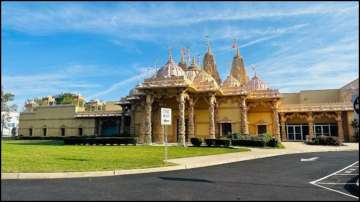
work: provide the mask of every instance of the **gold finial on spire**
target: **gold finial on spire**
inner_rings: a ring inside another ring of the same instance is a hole
[[[196,60],[195,56],[193,56],[191,65],[195,65],[196,61],[194,60]]]
[[[206,37],[208,49],[207,48],[207,53],[210,54],[211,54],[211,49],[209,37],[208,35],[204,36]]]
[[[240,57],[240,53],[238,45],[237,38],[234,38],[234,39],[233,43],[232,48],[236,48],[236,56],[234,57]]]
[[[240,57],[240,54],[239,47],[237,47],[236,57]]]

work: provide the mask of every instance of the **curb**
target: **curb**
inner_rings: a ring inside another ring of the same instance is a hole
[[[226,159],[214,162],[182,164],[176,163],[177,159],[168,160],[168,162],[177,164],[177,165],[165,167],[160,167],[139,169],[123,170],[104,171],[82,172],[73,172],[51,173],[1,173],[1,180],[20,179],[48,179],[71,178],[96,177],[118,176],[120,175],[143,174],[147,173],[162,172],[180,170],[212,166],[243,161],[277,156],[294,154],[305,153],[321,152],[342,151],[356,151],[359,149],[343,149],[339,150],[337,149],[335,150],[309,151],[302,151],[282,152],[270,154],[264,154],[249,156],[245,156],[235,159]],[[198,158],[196,157],[188,157],[191,158]],[[229,154],[235,154],[234,152]]]

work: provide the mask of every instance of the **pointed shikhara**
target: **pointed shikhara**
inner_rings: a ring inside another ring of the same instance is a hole
[[[203,64],[203,69],[214,78],[219,86],[221,83],[221,79],[219,73],[217,69],[217,64],[216,66],[215,58],[211,51],[211,47],[209,45],[207,53],[204,55]]]
[[[233,59],[232,64],[231,72],[230,75],[240,82],[241,85],[245,85],[248,81],[249,80],[246,72],[243,59],[240,54],[239,48],[237,48],[237,50],[236,54]]]

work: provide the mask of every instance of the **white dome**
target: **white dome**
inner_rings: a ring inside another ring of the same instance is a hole
[[[267,85],[260,79],[255,75],[249,82],[248,80],[247,87],[246,85],[247,89],[248,89],[252,91],[259,90],[265,90],[269,89]]]
[[[170,58],[166,64],[158,71],[156,77],[169,78],[170,78],[174,76],[184,76],[185,78],[185,71],[179,66],[174,62],[174,60]]]

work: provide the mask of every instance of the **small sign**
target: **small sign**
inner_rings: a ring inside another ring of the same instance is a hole
[[[161,108],[161,125],[171,125],[171,108]]]

